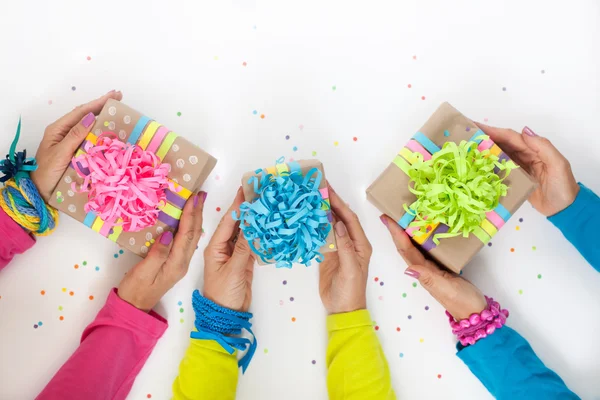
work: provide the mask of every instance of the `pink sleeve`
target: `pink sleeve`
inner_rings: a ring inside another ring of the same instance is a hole
[[[84,330],[80,346],[59,370],[36,399],[64,399],[68,398],[92,400],[107,399],[125,399],[130,390],[135,378],[143,366],[158,340],[168,327],[166,320],[154,312],[146,313],[127,303],[118,297],[116,289],[112,289],[106,303],[92,323]]]
[[[31,235],[27,234],[23,228],[15,222],[0,208],[0,236],[2,239],[0,242],[0,270],[2,270],[12,259],[15,254],[21,254],[30,248],[35,244],[35,240]]]

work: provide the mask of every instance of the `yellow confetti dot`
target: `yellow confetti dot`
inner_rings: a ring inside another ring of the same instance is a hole
[[[518,231],[520,230],[520,227],[518,226],[517,225],[515,229]]]
[[[62,292],[66,292],[68,290],[66,288],[62,288]]]
[[[106,122],[105,120],[104,125],[106,128],[109,124],[109,122],[107,121]]]
[[[145,246],[148,247],[150,246],[150,242],[148,240],[146,243],[145,241]]]
[[[214,56],[214,60],[216,61],[220,58],[218,56]]]
[[[423,340],[425,339],[421,338],[419,339],[420,343],[423,343],[425,341]]]
[[[334,146],[338,146],[339,144],[338,140],[337,142],[336,140],[334,143]]]
[[[329,247],[330,249],[334,249],[335,247],[335,245],[334,244],[330,244]]]

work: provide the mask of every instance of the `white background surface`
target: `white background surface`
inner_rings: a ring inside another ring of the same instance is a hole
[[[442,310],[421,287],[413,288],[374,207],[365,201],[364,191],[441,102],[448,101],[472,119],[519,130],[525,125],[552,139],[572,162],[576,177],[599,193],[600,30],[600,7],[597,1],[404,1],[400,2],[306,1],[61,1],[1,1],[0,6],[0,150],[7,151],[20,113],[24,117],[21,145],[33,153],[46,125],[76,106],[115,88],[124,91],[124,102],[199,144],[220,160],[204,187],[209,192],[204,225],[209,236],[232,198],[243,172],[270,165],[280,156],[309,159],[316,150],[331,183],[359,215],[374,247],[368,287],[369,306],[388,359],[398,398],[490,398],[486,390],[455,355],[454,343]],[[555,370],[583,399],[600,399],[600,341],[600,277],[554,227],[526,204],[466,269],[465,275],[511,310],[509,324],[527,338],[545,363]],[[0,271],[0,399],[33,399],[76,347],[82,331],[101,307],[108,292],[139,259],[129,253],[114,259],[118,247],[65,215],[57,232]],[[247,374],[239,379],[239,399],[326,399],[325,314],[318,296],[318,267],[295,266],[293,270],[256,269],[252,309],[259,347]],[[157,309],[171,324],[135,382],[129,399],[167,399],[192,326],[191,290],[202,285],[203,261],[199,250],[187,277],[165,296]]]

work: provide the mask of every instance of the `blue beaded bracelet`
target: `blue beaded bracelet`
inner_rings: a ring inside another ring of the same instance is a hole
[[[241,366],[244,374],[256,350],[257,345],[257,341],[251,329],[252,324],[248,321],[253,317],[253,313],[235,311],[221,306],[202,296],[198,290],[194,290],[192,300],[195,316],[195,326],[197,331],[191,332],[190,338],[204,340],[216,340],[228,353],[232,354],[236,349],[242,351],[247,350],[246,354],[238,361],[238,366]],[[233,335],[241,335],[243,328],[251,335],[253,340],[246,338],[230,336]]]

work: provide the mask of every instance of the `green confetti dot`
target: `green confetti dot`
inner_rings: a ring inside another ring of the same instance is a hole
[[[536,246],[532,246],[532,251],[536,251],[537,247],[536,249]]]
[[[407,293],[402,293],[402,297],[405,298],[407,297]]]
[[[523,290],[520,289],[518,292],[521,296],[523,294]]]
[[[177,112],[177,116],[181,116],[181,112]]]
[[[59,197],[58,199],[57,197],[57,203],[59,204],[63,202],[64,200],[64,198],[63,197]]]
[[[264,350],[265,355],[266,354],[268,354],[268,350],[266,347]]]
[[[537,276],[538,279],[541,279],[542,277],[541,273],[540,275],[539,273]]]
[[[63,310],[63,307],[62,306],[58,306],[58,310],[61,311]]]
[[[316,156],[317,154],[317,152],[316,151],[312,151],[312,156]]]
[[[82,263],[84,267],[85,266],[87,265],[87,261],[83,261]]]
[[[417,287],[417,283],[415,282],[413,282],[412,285],[415,289]]]
[[[179,311],[181,313],[185,312],[184,311],[184,308],[180,308]]]
[[[335,91],[336,90],[336,86],[334,86],[336,85],[332,86],[332,90]]]

